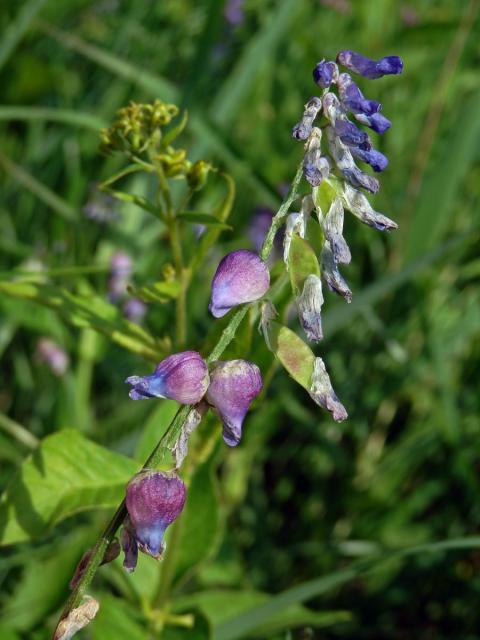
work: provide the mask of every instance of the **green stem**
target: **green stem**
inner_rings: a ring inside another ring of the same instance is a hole
[[[82,576],[67,602],[61,618],[64,618],[73,608],[78,607],[103,559],[105,552],[125,518],[127,513],[124,499],[116,512],[93,548],[92,553]],[[158,467],[163,460],[167,451],[172,449],[176,442],[191,409],[191,405],[186,405],[179,408],[171,424],[144,464],[143,469]],[[272,249],[274,236],[287,214],[291,202],[295,199],[302,174],[302,162],[298,168],[293,182],[285,200],[272,221],[272,225],[264,243],[261,254],[263,260],[267,259]],[[239,326],[252,304],[244,304],[232,316],[214,348],[206,358],[206,362],[210,364],[219,358],[233,339]],[[160,594],[162,598],[168,596],[168,590],[161,585]],[[168,575],[165,579],[166,586],[170,587],[171,579]]]
[[[22,444],[31,449],[35,449],[39,444],[39,440],[24,427],[20,424],[0,412],[0,429],[1,429],[13,437]]]

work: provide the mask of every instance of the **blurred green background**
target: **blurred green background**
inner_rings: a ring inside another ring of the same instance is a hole
[[[237,194],[230,219],[234,232],[225,232],[196,277],[189,299],[189,348],[199,348],[213,323],[207,312],[210,278],[220,256],[236,247],[252,247],[249,229],[260,207],[276,209],[301,157],[301,148],[289,135],[307,99],[316,93],[310,73],[317,61],[347,47],[373,57],[398,53],[405,62],[404,75],[360,84],[367,96],[381,101],[394,126],[378,144],[391,160],[374,207],[399,222],[399,231],[387,237],[346,219],[345,235],[352,249],[353,263],[343,271],[354,293],[351,306],[332,295],[326,295],[324,340],[316,350],[325,359],[334,386],[351,417],[339,426],[280,370],[247,420],[244,439],[235,451],[219,445],[198,472],[193,536],[201,547],[180,557],[174,597],[179,612],[197,611],[195,628],[168,625],[162,637],[231,639],[240,637],[353,639],[480,638],[480,513],[479,278],[480,114],[480,37],[478,1],[315,0],[247,0],[236,8],[222,0],[96,0],[3,0],[0,7],[0,133],[0,269],[3,282],[35,269],[46,269],[48,281],[71,292],[92,291],[108,296],[110,255],[121,250],[132,257],[134,284],[153,282],[169,257],[159,223],[131,204],[112,205],[97,193],[94,185],[115,171],[115,161],[98,154],[98,128],[108,125],[123,104],[163,98],[189,110],[190,122],[183,141],[192,158],[208,158],[235,177]],[[74,327],[52,310],[2,294],[0,298],[2,378],[0,393],[0,486],[5,487],[39,439],[69,427],[112,451],[144,460],[171,405],[129,402],[123,379],[149,367],[141,359],[88,329]],[[1,640],[47,639],[68,592],[67,584],[78,558],[105,524],[107,513],[102,510],[77,514],[31,540],[3,548],[0,563]],[[102,605],[97,621],[78,636],[103,640],[161,637],[148,626],[150,598],[158,569],[154,561],[145,557],[133,577],[124,577],[119,560],[100,571],[93,592]],[[152,305],[142,323],[157,337],[170,334],[172,308]],[[47,363],[38,339],[53,339],[69,356],[58,376]],[[255,330],[248,340],[265,373],[271,362]],[[216,182],[203,198],[207,207],[218,201],[223,188]],[[149,190],[143,176],[128,183],[137,194]],[[310,592],[286,591],[314,580]],[[284,594],[271,602],[265,594]]]

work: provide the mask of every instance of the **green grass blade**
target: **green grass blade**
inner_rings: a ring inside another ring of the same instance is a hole
[[[216,122],[222,126],[226,126],[232,119],[236,112],[242,106],[242,99],[246,96],[257,79],[261,66],[261,61],[270,58],[273,51],[280,41],[286,34],[295,13],[301,6],[298,0],[283,0],[273,8],[269,18],[266,22],[265,27],[254,37],[250,40],[245,52],[215,98],[211,110],[212,116]]]
[[[36,196],[56,213],[68,221],[73,221],[77,219],[77,211],[69,204],[20,166],[15,163],[2,153],[0,151],[0,167],[13,178]]]
[[[45,3],[45,0],[31,0],[23,5],[16,18],[7,28],[3,34],[0,43],[0,69],[3,67],[29,28],[39,11]]]
[[[0,106],[0,120],[47,121],[57,122],[89,129],[97,131],[101,128],[108,126],[106,122],[94,115],[71,110],[41,107],[21,106]]]
[[[442,541],[388,551],[380,555],[353,563],[349,568],[338,571],[304,583],[285,591],[274,597],[266,603],[253,608],[216,627],[213,636],[214,640],[235,640],[245,637],[256,628],[265,623],[272,617],[289,606],[301,603],[339,587],[359,576],[369,572],[381,569],[384,562],[394,559],[430,553],[439,553],[448,551],[474,549],[480,547],[480,537],[476,536]]]
[[[442,245],[427,253],[422,257],[407,265],[395,273],[389,274],[352,297],[352,303],[348,305],[340,303],[323,315],[323,323],[325,335],[329,337],[345,326],[364,308],[375,303],[415,276],[423,269],[431,265],[442,257],[467,243],[475,241],[478,237],[478,230],[460,234]]]

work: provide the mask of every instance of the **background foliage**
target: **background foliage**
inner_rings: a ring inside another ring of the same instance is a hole
[[[161,224],[131,203],[123,203],[111,221],[97,223],[84,213],[94,197],[92,187],[115,171],[115,160],[98,155],[98,132],[127,101],[173,100],[191,112],[185,139],[193,159],[207,157],[234,176],[238,191],[226,231],[197,274],[188,299],[189,347],[198,348],[214,323],[206,312],[211,277],[220,256],[235,247],[252,247],[248,230],[258,207],[277,207],[283,185],[292,179],[301,151],[289,135],[314,87],[310,72],[317,61],[347,47],[375,57],[395,52],[406,62],[403,77],[369,83],[368,96],[382,101],[394,125],[381,143],[390,160],[375,207],[399,222],[400,230],[386,238],[346,219],[346,234],[353,253],[352,265],[345,271],[355,296],[349,306],[329,294],[321,353],[351,418],[334,425],[284,373],[274,376],[248,419],[242,444],[234,451],[220,445],[206,452],[192,479],[177,560],[171,613],[182,617],[164,628],[164,638],[308,637],[336,638],[478,638],[480,490],[479,471],[480,403],[478,393],[480,307],[478,241],[480,109],[478,2],[368,0],[246,0],[242,24],[227,23],[222,0],[100,1],[5,0],[0,7],[1,146],[0,241],[0,286],[2,381],[0,393],[0,484],[6,491],[0,510],[3,547],[0,563],[1,639],[48,638],[68,593],[68,581],[83,550],[91,544],[122,495],[125,484],[154,445],[174,408],[168,403],[132,403],[128,398],[123,378],[152,366],[107,333],[90,330],[124,318],[105,316],[110,255],[120,249],[134,257],[134,286],[152,284],[170,258]],[[125,576],[119,560],[101,570],[92,592],[102,603],[97,620],[81,637],[103,640],[159,637],[152,604],[161,567],[144,556],[135,575]],[[23,273],[37,269],[40,262],[45,271],[27,282],[65,291],[60,312],[11,296]],[[50,336],[67,351],[70,363],[64,376],[55,376],[35,354],[39,337]],[[230,355],[254,353],[265,375],[273,363],[259,336],[245,328],[230,349]],[[173,318],[170,305],[151,304],[143,326],[158,339],[168,340]],[[201,203],[210,212],[225,194],[214,180]],[[148,181],[133,176],[128,184],[135,193],[148,195]],[[98,293],[87,313],[74,296]],[[188,228],[186,242],[195,247],[194,231]]]

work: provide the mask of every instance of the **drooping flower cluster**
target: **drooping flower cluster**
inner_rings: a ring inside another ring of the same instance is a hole
[[[313,97],[305,106],[303,117],[293,130],[293,138],[306,142],[302,173],[312,189],[302,200],[300,210],[286,216],[284,238],[284,259],[295,296],[301,325],[308,339],[317,343],[323,336],[321,310],[323,303],[322,278],[329,288],[350,302],[353,295],[339,271],[339,265],[351,262],[351,253],[343,234],[344,210],[349,210],[364,223],[382,231],[397,228],[395,223],[373,209],[360,188],[375,194],[379,187],[378,180],[357,167],[356,160],[369,164],[375,172],[383,171],[389,162],[382,153],[374,149],[368,134],[348,118],[350,114],[359,123],[382,135],[392,124],[381,112],[381,103],[366,98],[348,73],[340,73],[337,64],[371,79],[402,72],[402,61],[396,56],[389,56],[375,62],[352,51],[341,51],[336,61],[321,61],[314,69],[314,80],[323,90],[322,97]],[[262,390],[261,372],[256,365],[245,360],[217,361],[210,368],[200,354],[193,350],[172,355],[161,361],[152,375],[127,377],[131,399],[169,398],[192,407],[172,452],[178,469],[186,454],[188,439],[209,407],[219,414],[223,425],[223,438],[227,445],[234,446],[240,442],[244,418],[253,400]],[[128,516],[124,523],[121,540],[127,569],[134,570],[139,549],[157,559],[164,550],[163,538],[166,529],[182,512],[186,495],[185,486],[175,471],[168,473],[146,470],[137,475],[128,485],[126,499]],[[294,378],[305,388],[316,403],[328,410],[336,421],[346,420],[347,412],[333,390],[324,362],[296,334],[276,321],[277,313],[271,301],[265,298],[261,304],[260,328],[267,345]],[[230,253],[221,260],[213,277],[209,310],[215,318],[222,318],[235,306],[262,300],[270,288],[270,272],[264,260],[252,251],[241,249]],[[323,233],[323,244],[319,260],[306,238],[307,222],[314,211]]]
[[[321,97],[313,97],[307,102],[302,119],[293,129],[292,135],[296,139],[305,141],[304,176],[312,187],[311,195],[304,197],[301,214],[291,214],[287,223],[287,234],[289,226],[294,226],[293,232],[304,238],[307,219],[314,211],[323,232],[323,246],[321,254],[321,276],[330,288],[350,302],[353,295],[337,266],[351,262],[351,254],[343,235],[344,210],[348,210],[364,223],[381,231],[397,229],[396,223],[374,210],[360,189],[376,194],[379,188],[379,181],[358,167],[356,161],[368,164],[377,173],[387,168],[388,161],[384,154],[373,148],[370,136],[350,119],[350,115],[360,124],[368,127],[376,133],[384,134],[392,124],[381,112],[382,104],[365,97],[349,73],[340,72],[338,65],[370,79],[401,73],[404,64],[398,56],[388,56],[375,61],[349,50],[339,52],[336,62],[323,60],[317,64],[313,72],[313,79],[323,92]],[[298,301],[301,322],[309,338],[315,340],[322,339],[318,310],[324,301],[318,280],[314,290],[312,278],[306,281],[304,290]],[[288,248],[286,248],[285,258],[288,268]],[[321,145],[326,138],[326,145]]]

